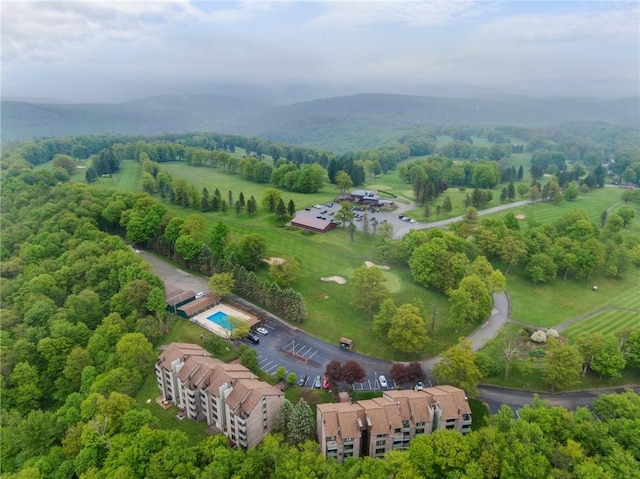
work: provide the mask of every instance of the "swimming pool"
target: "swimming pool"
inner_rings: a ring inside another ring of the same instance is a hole
[[[231,331],[232,329],[228,319],[228,314],[221,311],[219,311],[209,316],[206,319],[215,323],[222,327],[227,331]]]

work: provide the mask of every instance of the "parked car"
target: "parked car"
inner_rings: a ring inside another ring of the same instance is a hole
[[[311,208],[305,208],[305,211],[311,211]]]
[[[380,375],[378,378],[378,382],[379,382],[381,388],[387,388],[388,386],[388,384],[385,376],[384,375]]]
[[[319,389],[321,388],[322,384],[321,376],[319,375],[315,377],[314,384],[314,388]]]
[[[419,381],[420,382],[417,382],[414,388],[417,391],[423,390],[424,386],[423,382]]]
[[[196,299],[200,298],[204,296],[204,292],[198,292],[195,296]]]
[[[313,205],[313,207],[317,209],[322,209],[322,206],[318,204]]]
[[[249,332],[245,339],[247,339],[255,344],[258,344],[260,341],[260,339],[258,335],[252,332]]]
[[[328,211],[327,209],[323,209],[320,213],[322,214],[326,214]]]
[[[296,385],[300,387],[306,386],[305,385],[308,378],[308,377],[305,373],[298,378]]]
[[[412,223],[416,223],[416,220],[414,219],[410,219],[409,222]]]
[[[322,388],[325,389],[329,389],[330,385],[328,378],[326,376],[322,376]]]
[[[268,334],[268,330],[266,328],[262,327],[255,328],[257,332],[263,335],[267,335]]]

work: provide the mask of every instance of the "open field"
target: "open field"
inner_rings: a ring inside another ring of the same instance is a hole
[[[529,225],[553,223],[565,214],[574,210],[580,210],[584,211],[590,221],[599,224],[601,213],[619,202],[622,194],[622,190],[618,188],[601,188],[593,190],[586,194],[580,194],[575,201],[563,201],[558,204],[551,202],[541,202],[531,203],[508,210],[515,215],[523,214],[525,218],[521,223],[524,228]],[[506,213],[503,212],[490,215],[487,217],[502,217]]]
[[[173,163],[160,163],[160,170],[169,173],[174,179],[183,178],[190,184],[194,184],[199,192],[206,186],[211,196],[217,187],[223,199],[227,199],[227,194],[230,189],[234,194],[234,202],[238,197],[241,191],[247,200],[252,194],[260,206],[263,190],[273,185],[255,183],[243,179],[237,174],[224,173],[220,168],[195,167],[179,162]],[[328,184],[323,187],[321,191],[313,195],[282,190],[282,197],[285,203],[292,199],[298,209],[313,205],[315,203],[324,203],[334,200],[339,191],[334,185]]]
[[[520,322],[545,327],[553,327],[566,320],[594,312],[605,306],[614,307],[620,307],[640,310],[640,269],[631,266],[624,279],[613,279],[597,273],[590,281],[567,280],[557,279],[550,284],[542,285],[534,285],[518,271],[509,274],[507,282],[507,290],[511,303],[511,317]],[[592,291],[593,284],[598,286],[598,291]]]

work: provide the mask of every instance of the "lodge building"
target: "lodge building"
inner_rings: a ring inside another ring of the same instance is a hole
[[[187,418],[198,421],[205,421],[227,436],[231,443],[246,449],[256,446],[273,428],[285,394],[279,389],[259,380],[245,367],[239,364],[227,364],[213,357],[205,350],[197,345],[184,343],[170,343],[160,356],[155,366],[157,382],[164,400],[174,404],[181,409]]]
[[[317,431],[322,453],[329,458],[334,457],[341,462],[348,457],[383,457],[389,450],[406,449],[413,438],[422,434],[428,434],[439,429],[450,429],[465,433],[470,432],[471,422],[471,412],[464,390],[451,386],[436,386],[417,391],[411,390],[392,390],[384,392],[383,397],[354,402],[344,403],[317,404]]]

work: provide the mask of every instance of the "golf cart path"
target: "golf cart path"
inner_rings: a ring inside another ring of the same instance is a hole
[[[471,341],[473,351],[479,351],[489,341],[497,336],[500,331],[506,324],[509,319],[509,313],[510,305],[508,295],[504,292],[499,293],[493,293],[493,302],[494,306],[490,316],[483,324],[466,338]],[[424,370],[430,372],[436,364],[440,362],[442,356],[436,356],[421,362]]]

